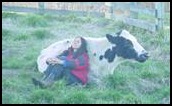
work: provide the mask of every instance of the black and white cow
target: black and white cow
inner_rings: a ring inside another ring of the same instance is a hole
[[[87,37],[83,37],[85,38],[87,42],[88,52],[90,60],[90,64],[89,81],[93,81],[97,82],[106,75],[113,74],[115,67],[126,60],[135,60],[141,62],[143,62],[147,60],[148,58],[148,54],[144,48],[138,43],[136,38],[127,31],[125,30],[123,30],[113,35],[109,34],[106,34],[106,37],[97,38]],[[60,54],[70,46],[73,39],[65,39],[65,40],[57,42],[51,45],[42,51],[37,60],[38,68],[40,72],[44,72],[47,67],[46,60],[47,58],[52,57],[53,57]]]

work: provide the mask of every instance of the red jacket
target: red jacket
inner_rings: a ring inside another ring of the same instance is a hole
[[[63,63],[64,67],[70,68],[71,69],[71,73],[81,80],[83,84],[86,84],[88,80],[89,63],[89,58],[87,53],[82,53],[84,54],[79,55],[75,58],[73,58],[73,53],[71,49],[68,50],[61,54],[63,55],[60,56],[66,56],[62,58],[64,59],[62,60],[65,60],[64,65]]]

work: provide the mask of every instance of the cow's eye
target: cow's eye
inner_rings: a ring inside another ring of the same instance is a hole
[[[127,41],[126,43],[125,41],[125,46],[132,46],[132,43]]]

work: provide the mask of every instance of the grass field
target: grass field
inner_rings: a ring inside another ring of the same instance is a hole
[[[2,17],[2,103],[5,104],[26,104],[24,103],[33,104],[42,104],[46,103],[51,104],[57,103],[70,104],[76,103],[81,104],[100,104],[105,103],[109,104],[113,103],[118,104],[139,104],[169,104],[170,102],[170,33],[169,29],[161,30],[155,33],[151,33],[139,28],[128,26],[120,22],[109,20],[102,18],[91,17],[89,16],[81,17],[70,14],[65,16],[51,15],[22,14],[2,12]],[[42,49],[55,42],[67,38],[72,38],[79,35],[86,36],[97,37],[101,37],[108,33],[115,33],[121,29],[125,29],[131,32],[151,55],[148,61],[144,63],[133,63],[127,62],[119,65],[113,75],[107,76],[104,80],[104,87],[98,87],[94,84],[90,84],[84,88],[79,86],[65,86],[63,79],[55,83],[52,87],[45,89],[41,89],[33,85],[31,81],[31,77],[36,76],[42,76],[39,72],[35,70],[36,66],[36,61],[37,57]]]

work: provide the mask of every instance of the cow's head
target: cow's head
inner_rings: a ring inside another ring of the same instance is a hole
[[[109,49],[110,53],[112,57],[110,58],[112,58],[116,57],[111,54],[113,54],[118,55],[116,56],[122,57],[126,59],[134,59],[140,62],[145,62],[148,58],[148,52],[138,43],[136,38],[127,31],[125,30],[123,30],[121,31],[114,36],[113,36],[109,34],[106,35],[107,38],[110,43],[114,44],[114,46],[112,46],[112,49]],[[108,54],[108,50],[107,52],[106,50],[107,53],[104,54]],[[107,57],[106,55],[105,58]]]

